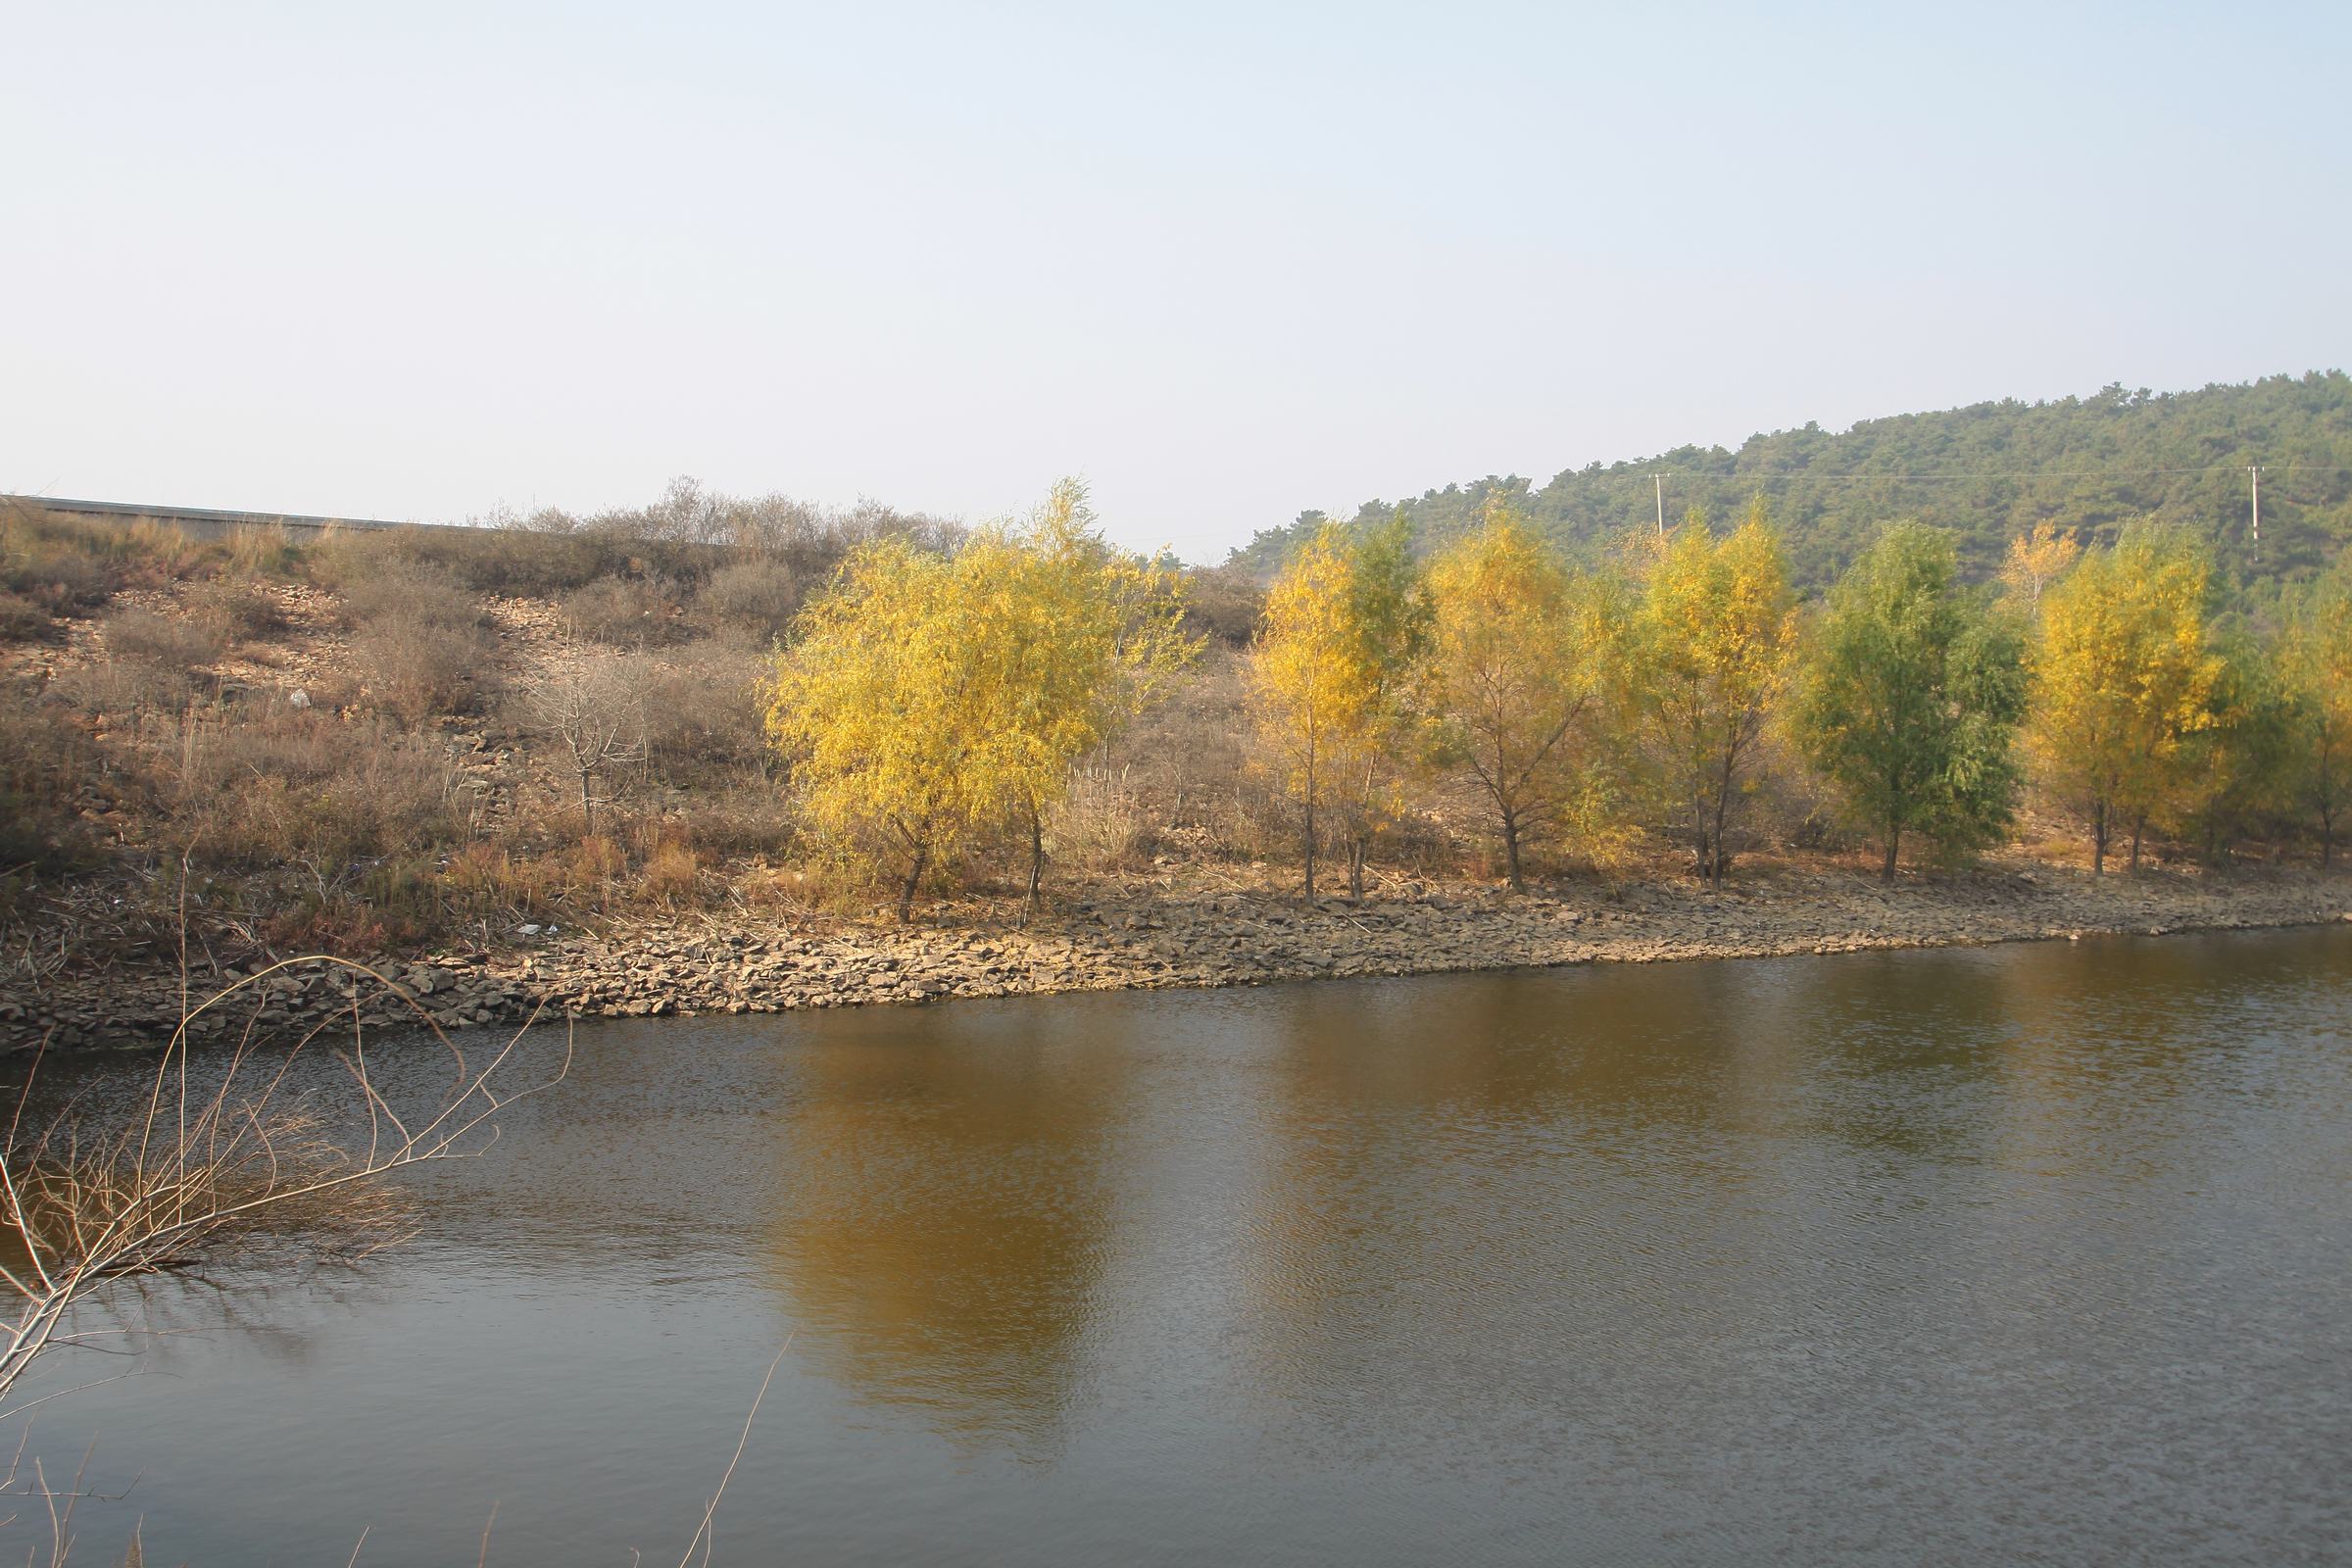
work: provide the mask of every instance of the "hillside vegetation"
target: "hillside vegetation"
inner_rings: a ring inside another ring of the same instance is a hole
[[[1541,487],[1517,476],[1491,476],[1401,501],[1367,501],[1350,521],[1361,526],[1387,518],[1399,504],[1423,551],[1471,531],[1491,502],[1502,498],[1574,560],[1595,562],[1633,530],[1655,530],[1657,501],[1652,475],[1662,475],[1668,526],[1694,509],[1727,522],[1761,498],[1785,542],[1793,580],[1804,591],[1824,589],[1891,519],[1910,518],[1953,530],[1964,571],[1981,580],[1993,574],[2009,539],[2045,521],[2093,543],[2109,543],[2127,521],[2146,517],[2185,526],[2206,542],[2225,583],[2259,585],[2310,577],[2334,560],[2352,533],[2352,376],[2336,369],[2162,395],[2111,386],[2089,397],[2032,404],[2011,400],[1861,421],[1842,433],[1807,427],[1753,436],[1737,448],[1684,446],[1647,458],[1562,471]],[[1288,526],[1262,531],[1233,559],[1261,575],[1277,568],[1327,519],[1309,512]],[[2263,466],[2260,553],[2249,539],[2249,464]]]
[[[1827,594],[1806,592],[1790,563],[1807,545],[1754,499],[1740,515],[1562,550],[1509,491],[1439,541],[1395,514],[1370,527],[1317,526],[1266,585],[1241,565],[1188,571],[1112,549],[1072,482],[1028,517],[971,528],[869,506],[847,512],[710,496],[684,482],[653,506],[584,519],[551,513],[475,528],[287,533],[262,527],[204,542],[157,525],[102,526],[21,506],[0,519],[0,983],[36,989],[61,968],[173,954],[183,916],[209,957],[500,943],[619,916],[784,918],[956,906],[1005,920],[1085,888],[1317,894],[1317,863],[1341,862],[1351,901],[1469,881],[1528,890],[1566,877],[1726,880],[1793,856],[1885,877],[2004,854],[2097,867],[2331,858],[2352,774],[2352,562],[2258,595],[2228,579],[2198,529],[2153,516],[2078,532],[2043,522],[2003,539],[1990,583],[1966,564],[1961,531],[1881,517]]]

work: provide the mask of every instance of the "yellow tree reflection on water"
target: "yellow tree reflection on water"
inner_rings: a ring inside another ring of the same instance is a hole
[[[846,1029],[799,1056],[798,1092],[777,1152],[768,1266],[801,1327],[800,1349],[859,1396],[923,1410],[941,1432],[1006,1441],[1024,1457],[1050,1456],[1075,1384],[1113,1223],[1112,1146],[1129,1106],[1129,1054],[1030,1012],[999,1033],[988,1016],[968,1015],[944,1028],[942,1012],[928,1008],[904,1028]]]

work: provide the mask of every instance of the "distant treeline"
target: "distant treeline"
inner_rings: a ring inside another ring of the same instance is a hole
[[[1448,486],[1400,503],[1421,554],[1475,530],[1491,502],[1501,499],[1573,561],[1596,562],[1633,530],[1656,527],[1660,477],[1668,528],[1696,509],[1721,520],[1740,516],[1760,497],[1785,542],[1792,580],[1801,592],[1821,591],[1863,552],[1889,518],[1910,518],[1952,531],[1965,574],[1982,581],[1994,574],[2009,541],[2044,522],[2095,544],[2111,543],[2126,523],[2141,517],[2184,526],[2202,537],[2225,584],[2258,586],[2311,577],[2334,560],[2352,531],[2352,376],[2332,370],[2164,395],[2110,386],[2090,397],[2031,404],[2013,400],[1862,421],[1841,434],[1806,427],[1751,437],[1737,450],[1686,445],[1650,458],[1563,471],[1542,487],[1512,475]],[[1287,526],[1261,531],[1232,559],[1263,576],[1279,568],[1327,518],[1310,511]],[[1375,499],[1342,521],[1365,528],[1388,520],[1396,504]],[[2262,466],[2260,551],[2251,537],[2249,465]]]

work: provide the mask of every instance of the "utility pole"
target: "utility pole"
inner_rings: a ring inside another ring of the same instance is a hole
[[[2249,466],[2251,488],[2251,550],[2253,558],[2258,561],[2260,550],[2260,500],[2259,481],[2260,469],[2258,466]]]
[[[1662,537],[1664,533],[1662,489],[1662,474],[1653,474],[1653,484],[1656,500],[1656,526],[1658,535]]]

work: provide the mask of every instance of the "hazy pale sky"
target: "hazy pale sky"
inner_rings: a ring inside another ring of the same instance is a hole
[[[1084,475],[1114,537],[1204,560],[1309,506],[1335,510],[1497,471],[1532,475],[1770,428],[2123,383],[2166,389],[2352,364],[2352,7],[1647,7],[1299,5],[73,5],[5,0],[6,88],[0,91],[0,491],[441,520],[511,505],[587,509],[651,500],[675,473],[726,491],[890,502],[976,519],[1025,508],[1061,472]]]

